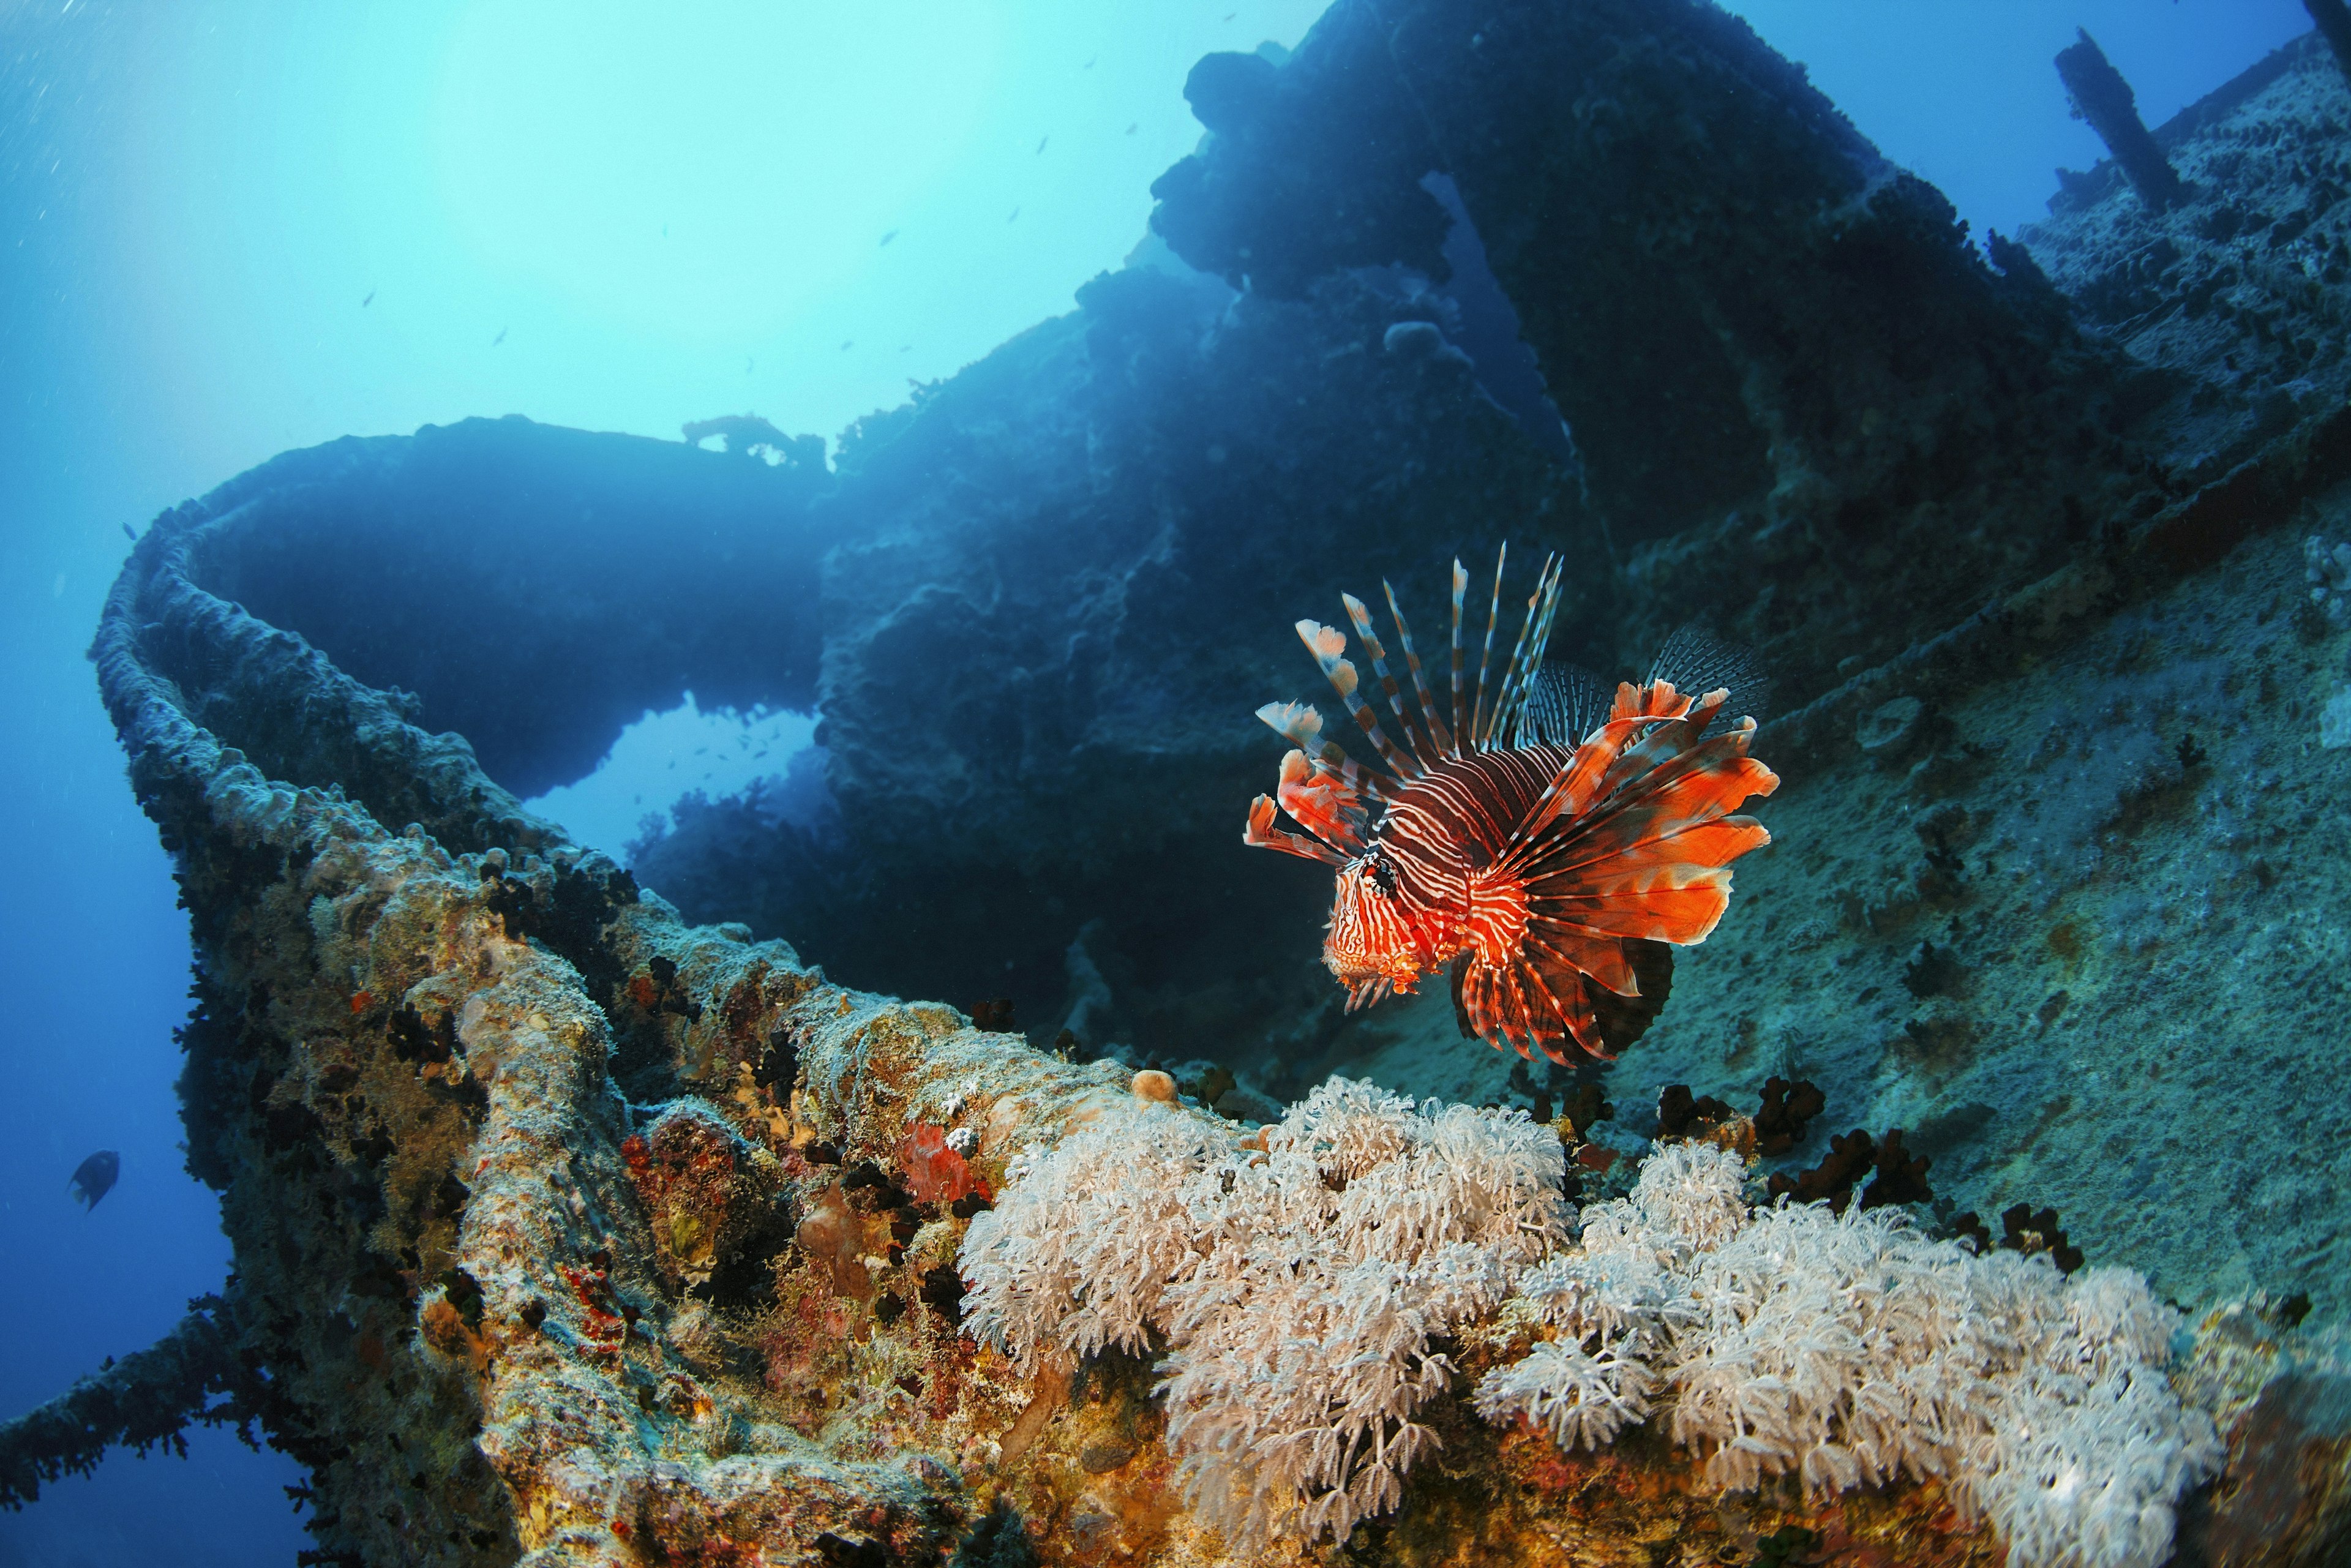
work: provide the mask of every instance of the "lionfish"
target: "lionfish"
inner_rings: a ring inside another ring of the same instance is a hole
[[[1728,907],[1731,861],[1770,841],[1765,828],[1735,809],[1776,789],[1777,775],[1748,755],[1766,685],[1747,654],[1691,626],[1671,636],[1644,683],[1611,685],[1586,671],[1544,660],[1564,562],[1547,557],[1497,688],[1488,693],[1508,547],[1502,549],[1474,690],[1465,694],[1462,618],[1468,573],[1453,562],[1450,715],[1440,712],[1392,587],[1382,582],[1418,709],[1411,716],[1364,603],[1344,593],[1342,601],[1404,736],[1399,746],[1362,695],[1342,631],[1303,619],[1295,627],[1385,768],[1361,766],[1322,731],[1322,718],[1311,705],[1269,703],[1258,716],[1295,745],[1282,760],[1277,794],[1252,801],[1243,841],[1323,862],[1337,869],[1323,961],[1346,989],[1351,1012],[1447,968],[1460,1032],[1565,1064],[1571,1049],[1607,1061],[1644,1032],[1665,1005],[1672,980],[1671,946],[1703,942]],[[1305,831],[1276,826],[1277,807]]]

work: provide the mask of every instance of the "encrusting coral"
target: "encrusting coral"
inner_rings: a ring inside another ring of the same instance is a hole
[[[1028,1365],[1163,1344],[1169,1445],[1191,1503],[1243,1552],[1283,1535],[1345,1539],[1356,1521],[1395,1508],[1405,1476],[1435,1436],[1416,1416],[1449,1387],[1451,1336],[1479,1324],[1551,1334],[1479,1380],[1474,1402],[1489,1421],[1527,1420],[1565,1449],[1608,1446],[1627,1427],[1669,1412],[1672,1438],[1700,1454],[1709,1486],[1740,1492],[1793,1472],[1812,1497],[1908,1478],[1939,1482],[1964,1518],[1989,1520],[2019,1567],[2150,1568],[2168,1556],[2179,1496],[2219,1469],[2224,1452],[2210,1416],[2182,1404],[2162,1375],[2179,1321],[2135,1271],[2102,1267],[2067,1280],[2048,1258],[1972,1250],[1920,1234],[1899,1208],[1750,1207],[1741,1158],[1705,1142],[1659,1145],[1628,1197],[1587,1207],[1570,1245],[1557,1137],[1520,1113],[1421,1103],[1336,1078],[1251,1138],[1159,1107],[1123,1109],[1012,1162],[999,1207],[975,1220],[962,1251],[969,1333]]]

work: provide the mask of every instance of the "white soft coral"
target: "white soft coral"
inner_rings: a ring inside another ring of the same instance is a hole
[[[2178,1496],[2217,1468],[2222,1450],[2209,1416],[2182,1406],[2160,1374],[2177,1321],[2133,1271],[2102,1268],[2066,1281],[2046,1257],[1972,1253],[1918,1234],[1897,1211],[1745,1206],[1740,1162],[1703,1143],[1658,1149],[1627,1198],[1585,1208],[1580,1245],[1566,1248],[1560,1141],[1520,1113],[1423,1103],[1333,1079],[1246,1148],[1231,1130],[1165,1107],[1124,1109],[1013,1164],[998,1207],[975,1218],[962,1251],[968,1329],[1018,1361],[1065,1359],[1163,1339],[1170,1446],[1192,1503],[1245,1554],[1278,1533],[1347,1535],[1356,1520],[1395,1507],[1408,1469],[1437,1439],[1416,1417],[1455,1370],[1434,1342],[1520,1296],[1553,1337],[1480,1381],[1477,1407],[1492,1421],[1526,1417],[1564,1448],[1598,1447],[1669,1402],[1673,1437],[1701,1450],[1711,1483],[1735,1490],[1791,1471],[1815,1495],[1907,1475],[1941,1479],[1960,1508],[1990,1518],[2018,1568],[2151,1568],[2168,1554]]]
[[[1142,1349],[1168,1281],[1189,1270],[1196,1244],[1189,1186],[1205,1170],[1231,1157],[1237,1136],[1193,1118],[1166,1113],[1122,1114],[1074,1132],[1048,1152],[1028,1151],[1011,1160],[998,1206],[974,1217],[960,1253],[969,1332],[1022,1363],[1043,1354],[1064,1358],[1092,1355],[1107,1346]]]
[[[1524,1414],[1564,1446],[1604,1439],[1626,1415],[1607,1395],[1630,1384],[1598,1370],[1635,1357],[1673,1396],[1673,1436],[1705,1451],[1708,1479],[1725,1490],[1751,1490],[1766,1477],[1793,1471],[1815,1495],[1908,1474],[1944,1479],[1960,1507],[1990,1517],[2020,1568],[2116,1568],[2159,1563],[2168,1552],[2178,1495],[2217,1468],[2221,1450],[2209,1417],[2182,1406],[2160,1375],[2176,1320],[2133,1271],[2103,1268],[2066,1281],[2046,1257],[1983,1256],[1917,1234],[1897,1211],[1780,1207],[1750,1214],[1739,1197],[1739,1163],[1704,1145],[1680,1145],[1652,1156],[1631,1198],[1585,1209],[1583,1245],[1527,1272],[1520,1291],[1565,1336],[1481,1382],[1479,1408],[1494,1420]]]
[[[1134,1110],[1016,1162],[998,1207],[976,1218],[962,1256],[971,1332],[1018,1359],[1141,1343],[1151,1329],[1164,1334],[1170,1443],[1191,1501],[1245,1551],[1283,1531],[1345,1538],[1357,1519],[1394,1508],[1409,1466],[1437,1439],[1413,1416],[1447,1387],[1454,1368],[1429,1341],[1499,1306],[1526,1265],[1564,1239],[1563,1152],[1555,1134],[1518,1113],[1417,1103],[1364,1084],[1332,1079],[1266,1132],[1261,1151],[1175,1111]]]

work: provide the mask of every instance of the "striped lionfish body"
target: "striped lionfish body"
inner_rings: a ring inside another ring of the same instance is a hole
[[[1270,704],[1258,716],[1291,741],[1276,795],[1253,800],[1243,841],[1322,861],[1338,873],[1323,960],[1348,992],[1350,1011],[1447,970],[1461,1032],[1564,1063],[1573,1051],[1610,1060],[1654,1020],[1671,989],[1671,946],[1703,942],[1728,907],[1731,861],[1770,841],[1761,823],[1731,812],[1776,788],[1777,776],[1749,755],[1755,718],[1729,719],[1734,694],[1752,705],[1764,689],[1744,655],[1690,628],[1671,638],[1645,683],[1613,687],[1587,673],[1542,662],[1560,593],[1561,561],[1548,559],[1491,698],[1486,688],[1499,608],[1505,549],[1473,687],[1465,690],[1461,622],[1468,573],[1453,563],[1450,713],[1439,709],[1392,589],[1383,584],[1416,702],[1410,710],[1365,606],[1351,595],[1342,599],[1403,737],[1393,739],[1362,693],[1343,632],[1305,620],[1296,627],[1384,766],[1363,766],[1322,733],[1322,716],[1310,705]],[[1304,831],[1276,826],[1278,810]]]

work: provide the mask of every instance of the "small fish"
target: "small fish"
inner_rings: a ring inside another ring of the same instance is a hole
[[[493,340],[492,347],[496,347],[503,343],[507,334],[507,329],[502,328],[498,334]]]
[[[880,246],[885,247],[891,244],[898,235],[899,230],[894,229],[886,232],[881,238],[879,243]]]
[[[118,1181],[120,1164],[119,1153],[111,1150],[102,1150],[92,1154],[80,1163],[69,1179],[69,1191],[89,1209],[92,1209]]]
[[[121,525],[123,530],[127,538],[131,539],[135,543],[138,536],[131,525],[126,522]]]
[[[1135,134],[1139,126],[1139,122],[1132,122],[1123,134],[1132,135]]]
[[[1098,57],[1090,57],[1088,60],[1083,63],[1082,69],[1092,69],[1095,64]]]
[[[1277,794],[1252,801],[1243,842],[1323,862],[1337,873],[1323,958],[1355,1009],[1447,970],[1460,1032],[1555,1061],[1613,1058],[1647,1029],[1667,1001],[1673,946],[1702,943],[1728,909],[1731,861],[1771,841],[1759,821],[1729,812],[1777,788],[1777,776],[1749,755],[1755,718],[1729,719],[1731,696],[1760,697],[1763,686],[1746,655],[1695,630],[1670,638],[1646,682],[1605,688],[1596,675],[1543,663],[1564,563],[1547,558],[1495,689],[1486,685],[1502,598],[1503,551],[1473,690],[1465,690],[1462,615],[1468,574],[1457,559],[1451,578],[1450,715],[1439,709],[1392,589],[1383,584],[1418,709],[1410,714],[1364,603],[1347,594],[1342,601],[1404,737],[1393,741],[1364,696],[1341,630],[1302,620],[1296,629],[1385,768],[1364,767],[1322,734],[1322,718],[1311,705],[1268,704],[1258,716],[1297,747],[1283,758]],[[1305,831],[1276,826],[1279,810]]]
[[[1040,155],[1045,149],[1050,140],[1050,132],[1048,135],[1040,139],[1036,150],[1036,153]]]
[[[852,349],[853,345],[853,340],[845,340],[841,346],[841,351],[846,351]]]
[[[1008,224],[1017,220],[1021,209],[1017,204],[1008,218]]]
[[[376,291],[371,289],[361,301],[361,308],[364,308],[371,305]]]

